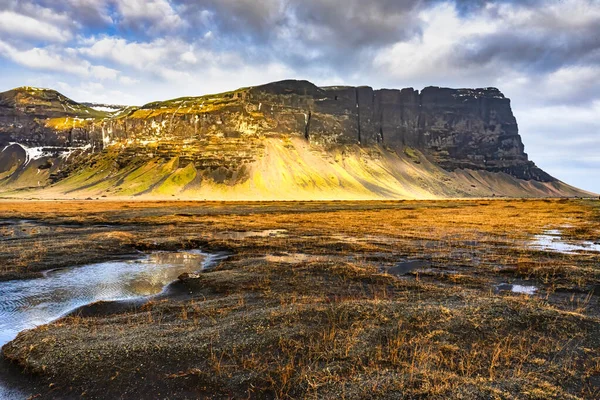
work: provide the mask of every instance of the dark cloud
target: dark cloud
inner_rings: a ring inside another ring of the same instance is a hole
[[[44,14],[39,12],[41,8],[54,11],[67,17],[70,24],[78,24],[80,28],[86,29],[89,28],[101,28],[111,24],[112,20],[110,16],[110,9],[108,0],[64,0],[60,1],[48,0],[21,0],[12,2],[13,8],[33,17],[44,18]]]
[[[188,24],[187,36],[192,37],[202,31],[211,30],[221,46],[230,47],[243,46],[241,53],[249,62],[272,60],[281,61],[297,69],[313,69],[317,66],[336,69],[340,73],[350,72],[360,64],[360,59],[373,50],[420,34],[417,12],[428,3],[422,0],[408,0],[400,2],[393,0],[378,0],[366,2],[358,0],[347,0],[343,2],[335,0],[269,0],[258,2],[251,0],[207,0],[187,1],[179,0],[174,3],[185,17]]]
[[[128,0],[11,0],[0,7],[17,9],[30,16],[35,16],[41,6],[67,17],[66,24],[77,24],[85,31],[100,29],[117,34],[135,34],[135,39],[151,39],[157,32],[176,35],[192,43],[210,30],[219,41],[219,47],[237,50],[248,59],[278,59],[300,68],[317,63],[348,71],[354,69],[375,50],[400,42],[420,38],[424,22],[420,18],[420,12],[434,6],[449,2],[445,0],[343,0],[206,0],[161,0],[134,16],[123,15],[125,9],[135,7],[139,2]],[[502,18],[498,10],[499,4],[511,4],[525,10],[535,10],[535,15],[516,26],[508,24],[504,30],[491,34],[473,36],[468,42],[458,44],[452,63],[473,66],[494,63],[508,63],[533,71],[550,71],[568,63],[586,62],[597,63],[600,58],[600,18],[587,20],[579,26],[565,25],[560,16],[550,11],[548,5],[559,3],[537,0],[453,0],[453,4],[464,18],[483,12],[489,17]],[[169,19],[182,21],[177,30],[169,31]],[[174,15],[157,12],[159,3]]]
[[[286,23],[284,3],[280,0],[264,0],[259,2],[252,0],[176,0],[173,4],[181,10],[181,14],[188,22],[188,35],[193,36],[199,31],[210,30],[234,42],[238,42],[262,44],[269,42],[273,32]]]
[[[205,12],[211,12],[210,23],[224,35],[234,37],[239,40],[259,42],[263,44],[278,38],[273,34],[283,27],[294,30],[298,39],[317,45],[333,47],[354,48],[359,50],[363,47],[382,46],[412,37],[420,33],[419,12],[434,5],[450,2],[446,0],[373,0],[369,1],[355,0],[266,0],[258,2],[253,0],[174,0],[173,4],[182,8],[181,16],[206,26]],[[461,12],[465,14],[476,11],[489,4],[510,3],[517,3],[521,5],[534,5],[541,0],[455,0],[454,3]]]
[[[483,65],[493,63],[507,64],[531,71],[544,72],[553,71],[566,65],[597,64],[597,57],[600,52],[600,17],[581,26],[571,27],[562,27],[549,25],[510,27],[506,30],[491,34],[475,36],[456,50],[454,62],[458,65]]]
[[[444,0],[372,0],[367,2],[359,0],[267,0],[259,2],[250,0],[176,0],[171,3],[180,11],[180,16],[188,22],[185,36],[191,40],[209,29],[218,38],[220,46],[238,49],[247,60],[278,60],[298,69],[312,68],[316,65],[330,67],[343,74],[360,71],[373,57],[374,52],[396,43],[420,39],[425,21],[421,21],[420,12],[449,2]],[[455,53],[446,61],[458,67],[473,67],[500,64],[530,72],[547,73],[566,65],[576,65],[580,63],[598,63],[600,56],[600,18],[585,19],[579,24],[565,23],[563,16],[552,11],[550,5],[561,3],[536,0],[454,0],[453,4],[464,19],[480,14],[488,18],[507,18],[501,12],[501,5],[511,5],[523,12],[534,12],[529,17],[517,22],[508,21],[504,28],[492,34],[473,35],[468,41],[456,44]]]
[[[302,2],[289,7],[300,26],[306,25],[318,34],[312,37],[307,34],[300,38],[315,44],[324,44],[337,47],[358,49],[365,47],[385,45],[409,38],[420,33],[419,26],[419,21],[416,15],[425,2],[418,0],[409,0],[400,2],[392,0],[383,0],[366,2],[358,0],[348,0],[343,3],[333,0],[316,1],[316,0]]]
[[[454,3],[462,15],[467,15],[470,13],[478,11],[485,7],[490,5],[505,4],[514,4],[522,6],[538,6],[548,1],[544,0],[454,0]],[[434,2],[440,3],[448,1],[446,0],[435,0]]]

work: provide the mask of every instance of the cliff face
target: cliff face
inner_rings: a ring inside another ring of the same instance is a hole
[[[310,121],[302,120],[302,115],[295,115],[296,124],[288,122],[281,129],[305,133],[308,138],[317,142],[330,143],[359,143],[363,145],[384,144],[396,148],[408,146],[424,150],[433,156],[440,165],[449,170],[466,168],[505,172],[518,178],[552,182],[552,177],[542,171],[529,161],[519,134],[516,120],[510,106],[510,101],[496,88],[474,89],[455,89],[428,87],[419,92],[411,88],[399,90],[374,90],[369,87],[340,87],[318,88],[309,83],[288,81],[276,83],[252,89],[248,100],[266,107],[264,113],[275,120],[290,119],[286,114],[294,114],[298,112],[309,115]]]
[[[87,144],[90,140],[87,129],[78,129],[79,126],[85,126],[85,121],[107,117],[106,113],[97,111],[76,102],[53,90],[24,87],[0,93],[0,146],[5,146],[11,142],[15,142],[37,146],[66,146],[70,144]]]
[[[173,168],[192,168],[196,185],[203,181],[234,185],[251,178],[251,168],[264,158],[268,140],[289,137],[316,146],[330,155],[340,151],[342,155],[358,147],[372,155],[385,148],[401,157],[408,155],[415,164],[426,160],[447,173],[465,170],[506,173],[513,178],[550,184],[557,181],[528,161],[508,99],[497,89],[455,89],[428,87],[419,92],[411,88],[399,90],[374,90],[369,87],[318,87],[309,82],[289,80],[215,95],[178,99],[122,109],[111,113],[102,112],[74,102],[54,91],[22,88],[0,94],[0,147],[11,151],[0,164],[0,183],[14,178],[15,162],[23,167],[37,154],[36,163],[46,162],[49,183],[56,183],[77,173],[82,164],[97,165],[110,161],[103,170],[135,169],[152,160],[174,160]]]

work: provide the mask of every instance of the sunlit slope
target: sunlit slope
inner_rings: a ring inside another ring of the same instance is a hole
[[[181,162],[180,157],[144,159],[135,159],[120,168],[116,160],[116,154],[105,152],[55,184],[42,185],[36,178],[45,178],[48,172],[39,170],[32,164],[17,173],[11,168],[13,182],[4,188],[3,197],[88,198],[106,197],[145,198],[174,198],[218,200],[328,200],[425,199],[504,196],[513,197],[554,197],[591,195],[558,181],[554,182],[524,181],[503,173],[467,170],[447,171],[437,166],[421,153],[411,148],[396,152],[380,146],[366,148],[357,146],[341,146],[326,150],[322,147],[309,144],[301,138],[291,136],[280,138],[264,138],[264,148],[254,162],[226,174],[217,170],[210,174],[197,170],[193,164]]]

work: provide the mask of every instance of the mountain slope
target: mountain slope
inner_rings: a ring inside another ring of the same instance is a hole
[[[318,87],[306,81],[284,81],[215,95],[177,99],[106,113],[76,103],[53,91],[29,89],[19,89],[0,94],[0,190],[3,196],[69,197],[114,196],[248,200],[430,198],[507,196],[513,197],[586,196],[591,194],[566,185],[540,170],[527,158],[508,99],[496,89],[464,89],[426,88],[420,92],[411,89],[375,91],[367,87]]]

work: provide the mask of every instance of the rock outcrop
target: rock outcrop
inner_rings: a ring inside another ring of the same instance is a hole
[[[497,88],[455,89],[428,87],[419,92],[411,88],[399,90],[386,89],[376,90],[369,87],[318,87],[308,81],[287,80],[215,95],[177,99],[107,112],[99,111],[73,101],[52,90],[21,88],[0,94],[0,149],[11,150],[0,164],[0,185],[9,181],[15,182],[15,175],[37,156],[38,173],[43,164],[48,171],[48,184],[55,184],[78,173],[83,166],[104,165],[102,171],[111,170],[113,175],[119,171],[138,168],[152,160],[173,161],[168,168],[194,170],[193,179],[186,181],[186,185],[209,180],[217,184],[236,185],[250,178],[252,166],[264,158],[268,140],[276,138],[301,139],[331,155],[352,152],[359,148],[379,160],[383,148],[401,157],[408,156],[415,164],[425,160],[448,173],[459,171],[481,171],[506,174],[519,180],[552,183],[557,181],[528,160],[509,101]]]
[[[84,145],[89,143],[91,139],[86,128],[90,121],[106,117],[107,113],[97,111],[76,102],[53,90],[23,87],[0,93],[0,146],[5,146],[9,143],[14,142],[34,146],[57,146],[64,147],[78,144]]]

